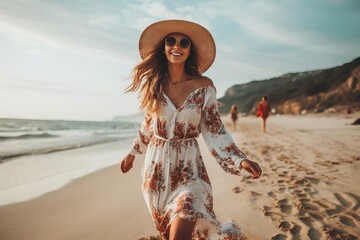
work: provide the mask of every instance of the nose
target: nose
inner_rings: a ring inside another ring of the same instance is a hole
[[[175,44],[174,44],[173,48],[177,48],[177,49],[181,47],[180,45],[180,41],[176,40]]]

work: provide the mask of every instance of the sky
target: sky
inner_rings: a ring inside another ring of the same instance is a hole
[[[140,60],[138,49],[138,41],[143,29],[156,21],[168,19],[182,19],[196,22],[207,28],[213,35],[217,48],[216,60],[210,69],[204,74],[212,79],[217,89],[217,97],[222,97],[227,89],[233,85],[280,76],[284,73],[306,71],[334,67],[351,61],[360,56],[360,1],[356,0],[221,0],[181,0],[177,1],[153,0],[61,0],[0,0],[0,118],[52,119],[101,121],[110,120],[115,116],[137,113],[139,109],[137,93],[124,94],[124,90],[131,82],[131,70]]]

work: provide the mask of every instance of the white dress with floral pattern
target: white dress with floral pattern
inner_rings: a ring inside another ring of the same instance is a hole
[[[142,176],[142,190],[148,207],[156,227],[163,236],[174,218],[178,217],[197,222],[192,235],[194,239],[234,239],[241,239],[243,235],[240,228],[233,223],[219,224],[213,211],[213,199],[211,186],[202,158],[196,138],[202,133],[207,146],[218,163],[225,171],[234,174],[240,174],[240,162],[246,158],[245,154],[240,151],[221,121],[217,106],[216,93],[215,87],[211,85],[199,88],[190,93],[181,107],[177,109],[168,97],[163,93],[160,116],[156,117],[146,116],[130,151],[134,155],[146,153]]]

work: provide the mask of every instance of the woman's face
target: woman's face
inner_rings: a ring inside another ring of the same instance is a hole
[[[180,33],[173,33],[168,36],[165,40],[165,53],[167,60],[171,63],[175,64],[179,64],[184,63],[187,59],[189,55],[190,52],[191,42],[186,36]]]

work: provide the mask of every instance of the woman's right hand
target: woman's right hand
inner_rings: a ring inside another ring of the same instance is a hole
[[[133,166],[133,162],[135,158],[135,156],[130,154],[128,154],[122,161],[120,167],[121,171],[124,173],[128,172]]]

